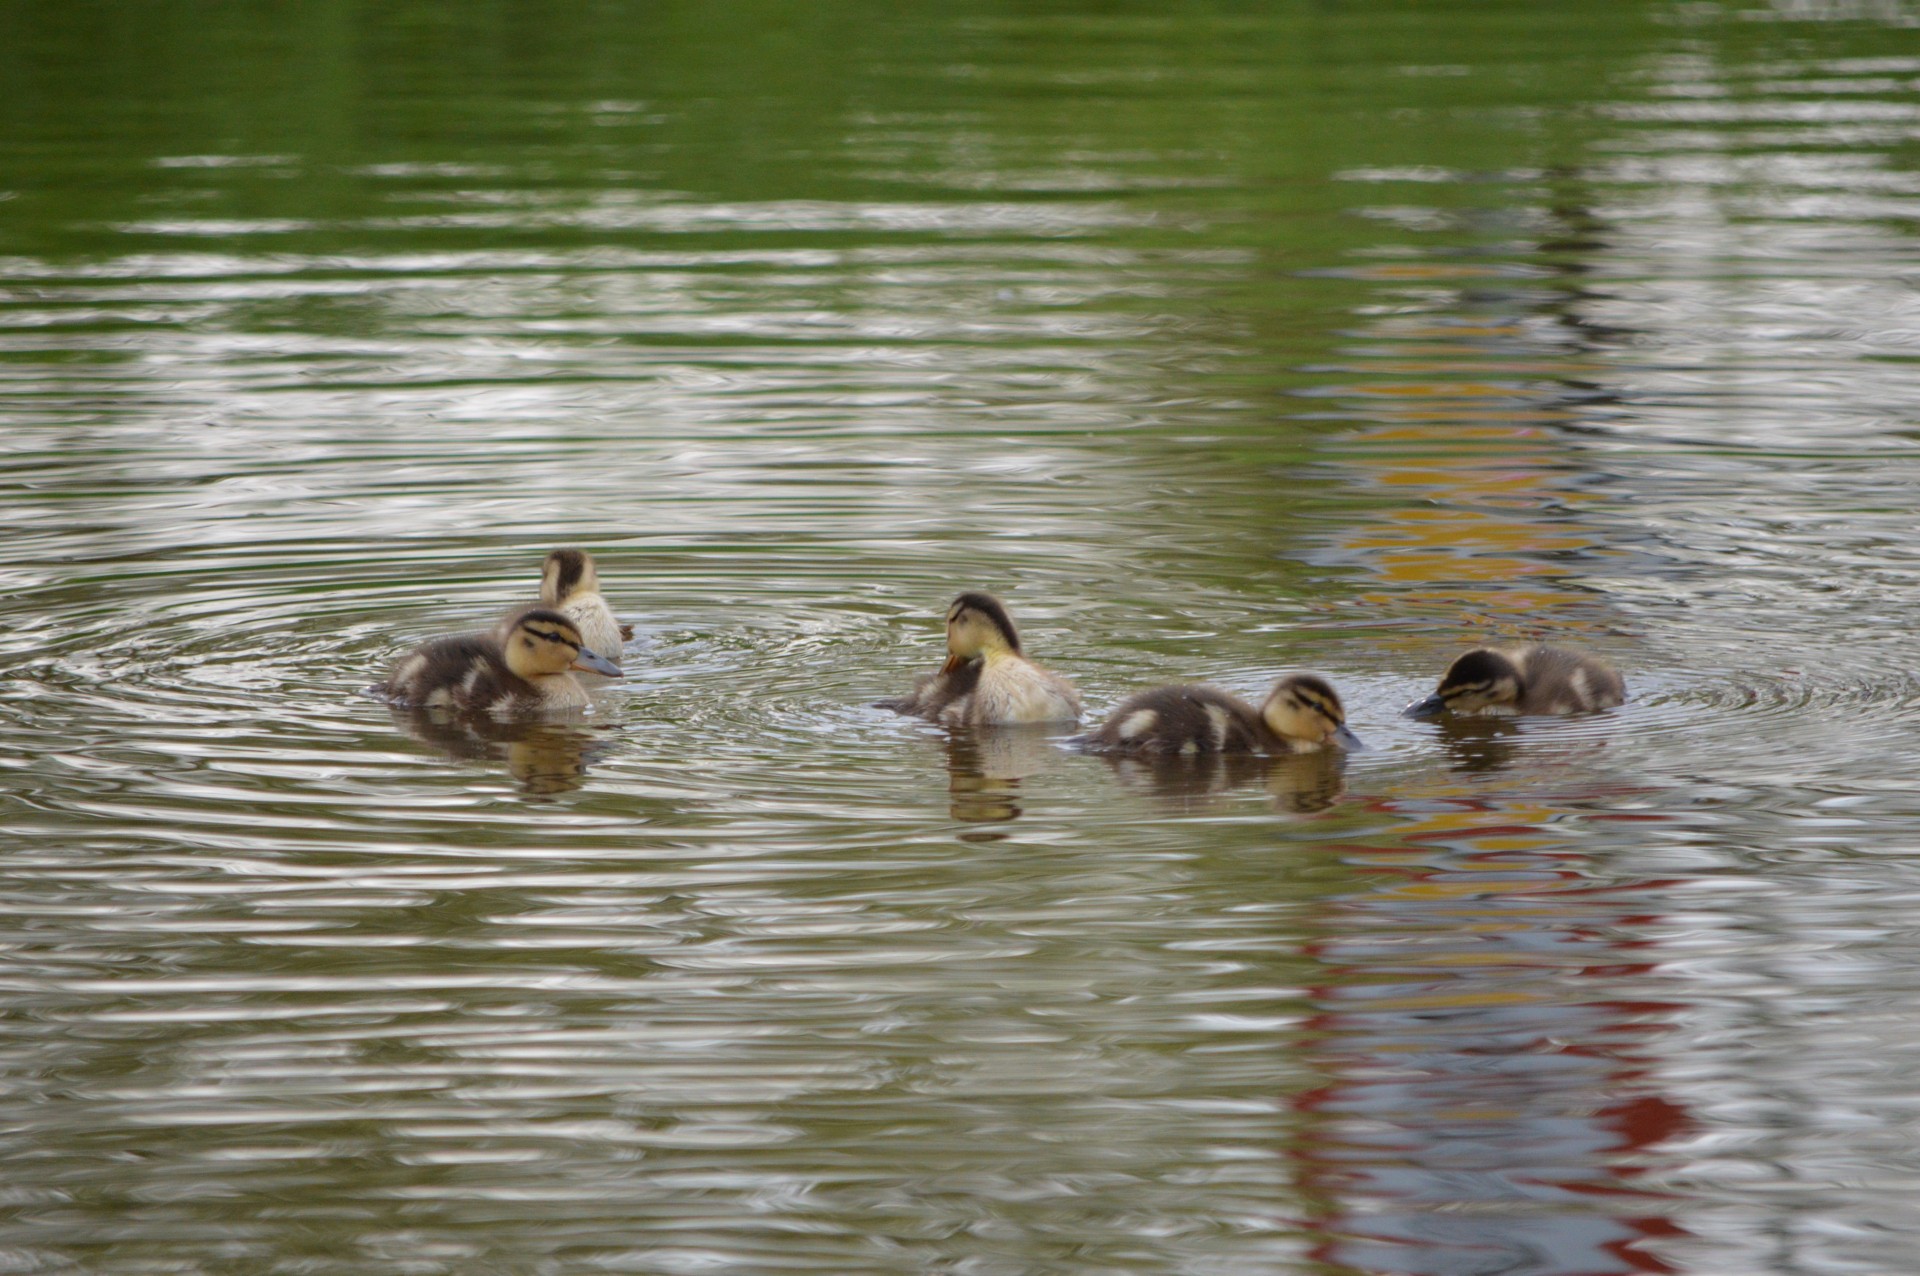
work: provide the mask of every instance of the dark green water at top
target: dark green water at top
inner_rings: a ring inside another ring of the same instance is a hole
[[[1295,1272],[1330,1276],[1901,1271],[1912,1264],[1920,811],[1911,776],[1920,699],[1920,426],[1920,11],[1902,3],[1763,4],[357,5],[13,4],[0,14],[0,1270],[114,1273]],[[949,734],[869,707],[939,660],[942,608],[963,587],[1005,596],[1038,657],[1077,680],[1096,715],[1141,686],[1200,678],[1256,695],[1286,668],[1324,671],[1370,750],[1338,764],[1156,771],[1075,755],[1046,733]],[[615,607],[638,625],[626,680],[581,720],[486,733],[412,721],[357,693],[423,637],[481,625],[534,592],[541,555],[563,543],[592,549]],[[1465,643],[1524,636],[1595,647],[1626,670],[1632,703],[1594,719],[1431,727],[1397,716]]]

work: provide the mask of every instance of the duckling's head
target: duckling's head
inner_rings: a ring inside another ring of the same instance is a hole
[[[947,633],[949,657],[944,671],[951,672],[978,658],[1000,652],[1018,655],[1021,651],[1020,641],[1014,624],[1002,603],[991,595],[979,592],[962,593],[952,603],[947,614]]]
[[[1480,648],[1465,653],[1456,659],[1442,677],[1434,694],[1409,706],[1404,712],[1407,717],[1432,718],[1444,711],[1459,714],[1471,714],[1491,709],[1510,708],[1518,704],[1524,690],[1523,674],[1512,660],[1501,652]]]
[[[1280,679],[1262,706],[1261,717],[1271,732],[1301,749],[1310,750],[1331,746],[1354,750],[1365,747],[1346,726],[1343,706],[1332,686],[1317,676],[1293,673]]]
[[[597,593],[599,589],[594,561],[588,553],[574,549],[560,549],[551,552],[545,559],[540,597],[543,605],[549,608],[559,608],[576,595]]]
[[[530,610],[515,618],[502,637],[505,663],[515,675],[529,680],[563,673],[571,669],[593,672],[610,677],[622,677],[619,667],[585,647],[576,626],[560,613],[543,608]]]

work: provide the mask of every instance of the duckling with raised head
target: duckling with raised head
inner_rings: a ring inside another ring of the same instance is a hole
[[[922,677],[907,696],[879,702],[880,706],[951,725],[997,725],[1077,722],[1081,712],[1080,694],[1068,681],[1026,658],[1013,621],[1000,600],[986,593],[970,592],[959,595],[949,607],[946,620],[948,659],[939,671]]]
[[[401,705],[510,717],[586,706],[590,699],[572,671],[589,671],[609,677],[622,677],[619,668],[587,646],[574,622],[554,610],[538,608],[521,613],[492,633],[445,637],[428,641],[403,660],[375,692]]]
[[[544,561],[540,598],[541,606],[561,613],[575,625],[588,648],[618,668],[624,641],[632,637],[632,627],[620,624],[600,591],[595,564],[592,556],[578,549],[559,549],[551,552]]]
[[[1625,700],[1625,685],[1619,673],[1607,662],[1588,653],[1538,644],[1499,649],[1475,648],[1458,657],[1441,678],[1435,693],[1409,706],[1404,713],[1411,718],[1432,718],[1444,712],[1466,715],[1578,714],[1619,706]]]
[[[1209,686],[1189,685],[1163,687],[1136,694],[1121,703],[1100,728],[1082,739],[1087,747],[1099,752],[1153,754],[1263,753],[1276,756],[1319,751],[1324,748],[1360,749],[1363,745],[1345,725],[1344,709],[1336,692],[1324,679],[1307,673],[1282,676],[1258,710],[1237,697]]]

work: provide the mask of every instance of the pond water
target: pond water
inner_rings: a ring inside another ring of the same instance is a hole
[[[1920,10],[1902,0],[1441,6],[1142,3],[655,6],[435,3],[250,10],[28,2],[0,10],[0,835],[0,1270],[153,1273],[759,1272],[1529,1274],[1909,1271],[1920,1159],[1920,797],[1913,778],[1920,707]],[[1255,696],[1286,668],[1326,673],[1370,748],[1346,761],[1163,772],[1073,754],[1048,731],[953,734],[870,707],[939,661],[945,602],[973,587],[1003,595],[1040,659],[1077,680],[1096,716],[1142,686],[1201,678]],[[418,722],[360,694],[423,637],[481,626],[534,592],[545,552],[584,546],[635,635],[627,678],[578,720],[484,732]],[[1464,645],[1491,638],[1564,640],[1617,661],[1633,699],[1599,717],[1436,726],[1398,717]]]

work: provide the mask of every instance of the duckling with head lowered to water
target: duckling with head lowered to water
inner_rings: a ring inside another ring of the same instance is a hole
[[[1079,693],[1067,680],[1026,659],[1012,619],[999,599],[985,593],[967,592],[957,597],[948,610],[946,623],[949,658],[938,672],[923,676],[908,695],[878,702],[879,706],[951,725],[998,725],[1077,722],[1082,708]]]
[[[557,549],[548,554],[544,562],[539,606],[559,612],[573,623],[588,647],[617,669],[625,640],[632,637],[632,627],[619,623],[600,591],[596,568],[592,556],[578,549]]]
[[[1465,715],[1559,715],[1585,713],[1615,707],[1625,702],[1625,685],[1619,673],[1606,661],[1583,652],[1537,644],[1500,649],[1477,648],[1460,655],[1441,678],[1435,693],[1407,707],[1405,716],[1430,719],[1444,712]]]
[[[1336,692],[1325,680],[1310,674],[1290,674],[1280,679],[1258,710],[1233,695],[1208,686],[1170,686],[1139,693],[1122,702],[1099,729],[1080,739],[1086,747],[1096,752],[1164,755],[1230,753],[1262,753],[1276,756],[1315,752],[1325,748],[1360,749],[1362,744],[1345,725],[1344,709]]]
[[[589,697],[571,671],[582,670],[620,678],[620,669],[585,645],[577,627],[565,616],[552,610],[536,608],[517,615],[494,632],[432,639],[406,657],[374,692],[398,704],[505,718],[587,706]]]

